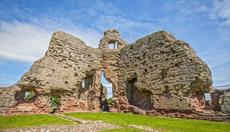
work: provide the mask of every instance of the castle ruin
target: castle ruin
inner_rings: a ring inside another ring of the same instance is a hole
[[[177,117],[216,120],[229,120],[229,109],[227,109],[227,114],[221,114],[219,115],[215,113],[216,109],[207,107],[205,103],[204,94],[209,93],[212,88],[212,83],[211,72],[207,65],[197,56],[192,48],[185,42],[177,39],[170,34],[164,31],[160,31],[147,36],[138,40],[132,44],[128,44],[121,37],[117,30],[113,29],[104,32],[104,36],[100,41],[98,48],[93,48],[88,46],[80,39],[63,32],[55,32],[50,42],[48,50],[43,57],[35,62],[27,73],[26,72],[16,84],[8,88],[0,88],[0,115],[8,115],[26,113],[50,113],[50,98],[54,96],[59,98],[59,103],[55,112],[96,111],[103,111],[107,104],[106,99],[106,89],[101,82],[101,77],[104,73],[105,78],[112,84],[113,96],[112,98],[113,102],[108,110],[114,112],[129,112],[152,115],[161,115]],[[34,94],[26,100],[25,95],[32,92]]]

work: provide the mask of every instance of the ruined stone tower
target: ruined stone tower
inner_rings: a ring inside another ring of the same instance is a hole
[[[0,112],[1,115],[7,115],[21,113],[49,113],[50,109],[50,97],[55,96],[59,96],[60,102],[56,112],[91,111],[101,111],[103,105],[106,105],[106,91],[101,82],[102,73],[104,73],[106,79],[112,84],[113,94],[113,104],[110,108],[110,111],[139,113],[146,114],[159,114],[166,113],[178,115],[195,112],[205,110],[204,93],[210,92],[212,84],[211,73],[207,65],[198,57],[190,46],[185,42],[176,39],[171,35],[164,31],[160,31],[139,39],[134,44],[127,44],[121,37],[117,30],[112,29],[104,32],[104,36],[99,43],[99,48],[92,48],[86,45],[82,40],[63,32],[54,32],[45,56],[35,62],[27,73],[25,73],[17,83],[9,88],[0,89],[0,103],[1,107]],[[31,91],[36,94],[28,100],[24,97]]]

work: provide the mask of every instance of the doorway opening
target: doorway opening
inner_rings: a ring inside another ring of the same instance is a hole
[[[126,94],[129,104],[132,105],[136,106],[140,108],[148,110],[152,109],[151,92],[148,90],[144,90],[140,91],[136,86],[137,78],[133,78],[133,79],[127,81],[126,84]]]
[[[105,96],[105,98],[106,99],[102,100],[101,105],[101,110],[104,111],[109,111],[109,108],[112,106],[113,102],[113,98],[112,100],[113,94],[113,87],[112,83],[108,81],[105,77],[105,73],[103,70],[101,77],[101,83],[104,89],[105,89],[105,94],[104,92]]]

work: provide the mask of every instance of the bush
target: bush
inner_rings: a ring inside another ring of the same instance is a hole
[[[112,98],[108,98],[110,99],[107,99],[107,103],[108,105],[112,105],[113,103],[113,102]]]
[[[60,103],[60,97],[55,95],[53,96],[51,96],[50,101],[50,106],[51,108],[50,112],[53,113],[55,112],[58,107]]]
[[[26,91],[24,96],[24,100],[27,101],[28,101],[34,98],[36,94],[34,91],[29,91],[31,92],[27,91]]]

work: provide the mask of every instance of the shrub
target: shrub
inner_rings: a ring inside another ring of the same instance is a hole
[[[110,99],[107,99],[107,103],[108,105],[112,105],[113,103],[113,102],[112,98],[108,98]]]
[[[26,91],[24,96],[24,100],[27,101],[28,101],[34,98],[36,94],[34,91]]]
[[[51,108],[50,112],[53,113],[55,112],[58,107],[60,103],[60,97],[55,95],[53,96],[51,96],[50,101],[50,106]]]

